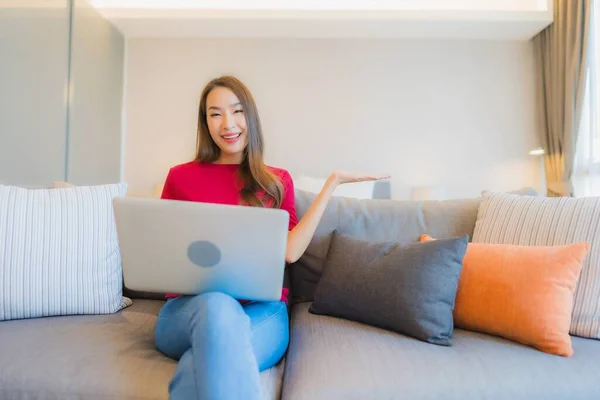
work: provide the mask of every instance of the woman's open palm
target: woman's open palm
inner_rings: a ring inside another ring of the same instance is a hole
[[[387,179],[391,177],[388,175],[368,174],[354,173],[346,171],[339,170],[334,172],[334,176],[339,184],[358,182],[369,181],[373,181]]]

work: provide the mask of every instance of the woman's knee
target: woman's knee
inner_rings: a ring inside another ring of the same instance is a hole
[[[206,292],[191,297],[190,300],[192,302],[202,304],[208,307],[231,307],[240,306],[240,303],[236,299],[229,295],[225,293],[221,292]]]
[[[240,328],[243,323],[249,326],[250,322],[241,305],[236,299],[224,293],[218,292],[209,292],[195,296],[190,302],[190,306],[194,308],[194,317],[192,322],[200,322],[203,326],[214,330],[220,328],[228,329],[231,328]]]
[[[248,329],[251,324],[240,303],[232,297],[226,294],[217,292],[211,292],[192,296],[183,296],[169,301],[161,308],[155,328],[155,342],[158,349],[164,354],[172,358],[177,359],[190,347],[193,341],[192,337],[198,334],[203,337],[213,334],[218,336],[227,331],[238,331],[246,325]]]
[[[243,308],[240,303],[236,299],[229,295],[221,292],[209,292],[201,294],[195,296],[190,299],[190,306],[195,310],[202,310],[208,313],[218,312],[218,314],[227,313],[243,313]]]

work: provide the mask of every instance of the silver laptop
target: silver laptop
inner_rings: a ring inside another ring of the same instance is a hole
[[[126,287],[133,290],[190,295],[213,291],[227,293],[235,298],[253,301],[278,301],[281,297],[285,264],[289,214],[286,210],[157,199],[118,197],[113,200],[119,244],[123,267],[124,283]]]

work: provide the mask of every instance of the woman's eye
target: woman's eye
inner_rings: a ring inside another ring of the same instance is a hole
[[[212,117],[220,116],[220,114],[213,114],[209,115]]]
[[[237,110],[233,113],[243,113],[243,110]]]

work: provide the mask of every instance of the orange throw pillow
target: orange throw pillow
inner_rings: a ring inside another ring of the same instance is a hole
[[[589,249],[588,243],[581,243],[557,246],[524,246],[500,244],[471,243],[467,247],[457,292],[454,313],[454,321],[456,327],[498,336],[534,347],[546,353],[569,357],[574,353],[569,333],[573,306],[574,291],[581,272],[583,261]],[[428,235],[422,235],[420,241],[435,240]]]

